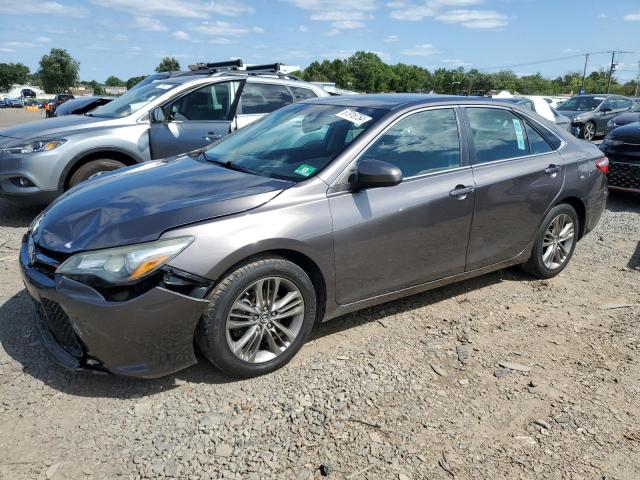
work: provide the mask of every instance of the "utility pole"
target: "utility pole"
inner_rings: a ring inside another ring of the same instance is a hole
[[[586,73],[587,69],[587,65],[589,56],[589,53],[586,53],[585,56],[585,60],[583,74],[582,79],[581,90],[585,91],[584,90]]]
[[[639,86],[640,82],[640,60],[638,63],[638,75],[636,79],[636,83],[634,96],[637,97],[638,95]]]
[[[610,91],[612,76],[615,64],[615,51],[611,51],[612,55],[609,73],[606,93],[608,94]]]

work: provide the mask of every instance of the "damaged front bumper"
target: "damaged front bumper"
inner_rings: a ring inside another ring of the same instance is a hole
[[[32,261],[27,242],[23,242],[20,253],[21,272],[25,285],[35,304],[34,314],[37,330],[45,347],[54,361],[71,370],[85,369],[100,370],[126,376],[149,378],[155,378],[175,372],[196,363],[193,342],[194,331],[198,322],[208,305],[208,301],[183,294],[158,285],[133,298],[123,301],[109,301],[98,291],[92,287],[42,269],[37,263]]]

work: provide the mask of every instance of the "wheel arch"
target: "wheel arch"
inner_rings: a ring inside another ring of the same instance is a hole
[[[106,147],[104,148],[98,148],[85,151],[73,158],[65,167],[59,181],[59,190],[64,191],[68,189],[70,180],[73,174],[82,166],[93,160],[107,158],[120,161],[126,165],[131,166],[144,161],[143,159],[129,151],[115,147]]]
[[[578,216],[579,227],[578,236],[578,241],[584,236],[584,232],[586,227],[586,207],[583,201],[579,198],[575,196],[566,196],[559,200],[554,206],[562,204],[567,204],[573,207],[576,212]]]
[[[280,257],[290,261],[302,269],[308,275],[312,282],[316,291],[316,322],[321,322],[324,317],[326,309],[328,292],[327,287],[327,282],[324,274],[318,263],[308,255],[298,250],[287,248],[273,248],[254,252],[236,261],[222,272],[213,284],[217,284],[225,277],[242,265],[258,258],[273,256]]]

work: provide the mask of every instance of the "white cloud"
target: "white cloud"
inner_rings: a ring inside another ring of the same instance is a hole
[[[562,50],[562,53],[579,53],[580,51],[580,49],[570,48],[566,48]]]
[[[463,60],[455,58],[451,59],[450,58],[446,58],[442,60],[442,63],[450,65],[460,66],[465,67],[473,65],[471,64],[473,63],[463,61]]]
[[[402,0],[398,0],[387,3],[387,7],[392,9],[390,16],[395,19],[409,21],[420,21],[427,17],[434,17],[444,9],[454,7],[462,7],[482,3],[483,0],[428,0],[418,3],[413,3]]]
[[[237,16],[254,12],[254,8],[234,0],[207,1],[199,0],[140,0],[136,1],[126,0],[91,0],[95,4],[107,8],[112,8],[125,11],[139,16],[162,15],[175,17],[194,18],[210,17],[213,14],[228,16]]]
[[[378,4],[377,0],[284,0],[295,6],[311,13],[310,19],[314,21],[320,21],[331,22],[331,30],[327,31],[324,35],[338,35],[342,29],[353,29],[366,27],[363,21],[373,18],[372,12],[378,8]]]
[[[0,3],[0,14],[7,15],[54,15],[74,17],[83,17],[88,15],[88,10],[82,6],[66,6],[54,1],[18,0],[2,0]]]
[[[11,48],[4,47],[0,47],[0,52],[5,53],[11,53],[15,52],[15,49]]]
[[[129,48],[128,52],[132,55],[138,55],[142,54],[144,50],[139,46],[133,46]]]
[[[363,22],[350,20],[342,20],[340,21],[336,21],[331,23],[332,27],[339,30],[350,29],[360,29],[365,27],[365,24]]]
[[[31,48],[35,46],[34,44],[30,42],[16,41],[7,41],[2,43],[3,47],[7,47],[12,49],[16,49]]]
[[[50,37],[42,36],[35,38],[35,42],[40,43],[49,43],[53,40]]]
[[[625,15],[624,20],[627,21],[640,21],[640,11],[639,11],[637,12],[636,12]]]
[[[183,41],[187,41],[191,38],[189,34],[181,30],[177,30],[179,31],[174,31],[172,34],[173,38]]]
[[[464,27],[478,29],[494,29],[506,26],[508,23],[508,16],[495,11],[481,10],[453,10],[437,16],[436,20],[452,24],[459,24]]]
[[[408,49],[400,50],[400,54],[408,56],[428,56],[440,53],[440,51],[435,48],[432,44],[420,44]]]
[[[214,22],[204,22],[194,28],[194,31],[204,34],[223,37],[228,36],[238,36],[245,35],[251,32],[258,33],[265,32],[261,27],[254,27],[250,28],[245,26],[230,23],[222,21],[216,21]]]
[[[600,19],[605,19],[609,18],[608,14],[602,12],[600,13],[599,13],[597,17]]]
[[[225,45],[229,44],[234,43],[233,41],[227,38],[223,38],[222,37],[218,38],[214,38],[209,40],[208,43],[210,44],[221,45]]]
[[[309,28],[307,26],[303,25],[299,25],[298,30],[301,32],[305,33],[309,31]]]
[[[134,20],[134,27],[146,31],[154,31],[159,32],[164,31],[168,31],[168,28],[158,20],[154,18],[148,17],[136,17]]]
[[[396,35],[390,35],[386,37],[384,41],[388,43],[390,43],[397,42],[399,39],[400,38]]]

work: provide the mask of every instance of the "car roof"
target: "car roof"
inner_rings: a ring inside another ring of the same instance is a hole
[[[421,94],[377,94],[355,95],[322,97],[314,99],[303,100],[301,103],[328,104],[329,105],[359,107],[365,107],[392,110],[400,108],[414,106],[443,105],[476,103],[487,104],[499,103],[499,99],[492,99],[484,97],[445,95]]]

